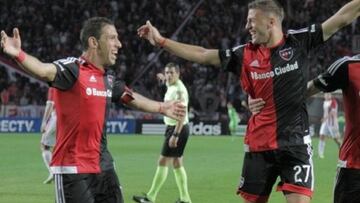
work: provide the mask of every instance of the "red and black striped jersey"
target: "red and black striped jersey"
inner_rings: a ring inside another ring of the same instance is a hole
[[[329,92],[339,89],[342,90],[346,123],[344,139],[339,152],[339,167],[353,168],[360,169],[360,98],[360,55],[356,55],[352,57],[344,57],[336,61],[322,74],[318,78],[314,79],[314,83],[315,87],[322,91]]]
[[[283,147],[295,145],[300,145],[311,142],[309,131],[308,116],[305,102],[309,68],[309,61],[308,54],[313,49],[324,42],[321,25],[317,25],[313,24],[307,28],[296,30],[289,30],[280,43],[273,47],[268,48],[260,45],[256,45],[249,43],[231,49],[223,50],[219,52],[222,68],[227,71],[235,73],[239,78],[243,90],[253,98],[262,98],[266,103],[264,107],[259,114],[253,115],[249,120],[245,140],[245,150],[254,151],[263,151],[277,149]]]
[[[57,124],[56,141],[56,145],[54,149],[51,165],[52,172],[56,174],[67,173],[96,173],[113,168],[113,160],[107,148],[106,125],[106,120],[111,102],[120,100],[120,96],[124,91],[125,86],[123,82],[116,80],[110,70],[103,71],[83,58],[70,57],[65,59],[61,59],[54,62],[57,72],[54,81],[49,84],[56,89],[54,92],[54,100],[56,104]]]

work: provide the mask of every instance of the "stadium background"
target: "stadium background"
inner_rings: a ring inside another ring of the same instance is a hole
[[[248,0],[239,1],[231,0],[201,0],[197,1],[183,0],[158,0],[154,1],[122,0],[83,1],[77,0],[19,0],[15,1],[3,0],[0,4],[0,28],[9,33],[14,26],[20,29],[23,50],[45,61],[51,61],[64,57],[81,55],[81,48],[78,38],[83,20],[93,16],[106,16],[115,22],[123,45],[114,69],[119,77],[125,80],[128,85],[145,96],[158,100],[162,100],[162,90],[156,80],[156,74],[170,61],[179,63],[181,67],[181,76],[190,93],[190,112],[192,124],[192,135],[228,135],[226,101],[234,101],[235,106],[241,117],[241,124],[239,134],[243,134],[249,113],[240,103],[247,99],[234,76],[205,66],[184,61],[150,45],[136,36],[136,29],[148,20],[158,27],[163,35],[184,42],[211,48],[230,48],[248,42],[248,37],[245,28]],[[40,170],[45,172],[40,159],[32,156],[41,156],[38,149],[39,129],[46,99],[47,84],[27,75],[9,58],[0,53],[0,137],[0,152],[3,157],[16,147],[34,150],[29,155],[24,157],[21,163],[13,163],[13,153],[8,154],[9,165],[1,167],[0,174],[12,173],[12,165],[26,165],[30,160],[36,162]],[[310,55],[310,78],[314,77],[338,57],[357,53],[360,48],[359,26],[357,20],[353,24],[343,29],[331,38],[328,43]],[[322,0],[281,0],[286,12],[284,28],[302,28],[314,22],[320,23],[333,14],[347,1],[343,0],[326,1]],[[123,106],[113,104],[108,125],[108,132],[115,135],[124,134],[145,135],[150,134],[161,135],[163,131],[161,116],[134,111]],[[212,138],[205,136],[195,138],[193,151],[197,151],[196,140],[209,144],[209,148],[198,147],[212,154],[212,139],[219,139],[225,142],[218,150],[223,151],[225,155],[213,155],[219,159],[236,154],[235,181],[232,179],[235,188],[240,171],[242,138]],[[308,100],[310,117],[316,133],[322,112],[322,103],[321,94]],[[151,139],[161,142],[161,136],[121,136],[110,139],[116,142],[112,145],[123,147],[122,143],[138,143],[146,149],[146,143],[141,144],[143,140]],[[15,197],[0,185],[0,195],[9,196],[9,201],[0,198],[0,202],[25,202],[11,199]],[[127,152],[112,146],[111,151],[116,154],[120,152],[119,163],[125,155],[132,155]],[[323,163],[320,167],[335,170],[336,161]],[[150,178],[154,170],[152,161],[147,168],[149,174],[145,185],[150,184]],[[328,153],[333,154],[332,159],[336,160],[336,147],[330,145]],[[152,152],[155,160],[160,144],[158,143],[153,146]],[[131,182],[129,172],[124,175],[120,171],[120,178]],[[190,154],[192,150],[190,141],[189,156],[202,157],[198,154]],[[339,92],[336,96],[342,108],[341,96]],[[331,199],[331,191],[327,191],[325,196]],[[4,176],[4,180],[11,180],[12,175]],[[39,177],[41,183],[41,171],[32,177]],[[223,193],[233,197],[232,190]],[[146,190],[147,186],[141,185],[142,190]],[[219,168],[219,174],[225,171]],[[334,178],[332,174],[325,178]],[[42,202],[40,198],[33,202]],[[29,144],[23,141],[30,139]],[[213,202],[204,200],[199,202]],[[30,135],[25,138],[21,135]]]

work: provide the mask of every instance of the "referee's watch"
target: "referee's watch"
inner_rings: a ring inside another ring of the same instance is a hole
[[[179,137],[179,133],[173,132],[172,136],[177,137]]]

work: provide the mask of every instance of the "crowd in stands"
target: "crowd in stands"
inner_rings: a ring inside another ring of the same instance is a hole
[[[164,36],[172,37],[182,42],[199,45],[209,48],[230,48],[244,43],[249,40],[245,27],[247,12],[247,4],[249,0],[240,1],[230,0],[205,0],[191,17],[189,21],[177,36],[172,36],[198,1],[184,0],[171,1],[165,0],[149,1],[120,0],[85,1],[77,0],[36,0],[28,1],[24,0],[14,1],[6,0],[0,2],[0,27],[9,33],[15,25],[20,29],[23,49],[42,60],[48,62],[67,56],[79,56],[81,52],[81,46],[79,40],[79,33],[83,22],[91,16],[104,16],[113,20],[116,24],[123,47],[120,51],[117,63],[114,67],[117,76],[125,80],[129,86],[151,98],[161,100],[163,95],[156,79],[156,73],[162,71],[165,64],[171,61],[180,63],[182,79],[189,89],[193,114],[207,118],[218,118],[226,114],[226,100],[231,100],[245,121],[249,113],[239,104],[248,97],[242,91],[237,78],[216,68],[209,68],[205,66],[184,61],[165,52],[157,58],[155,57],[160,48],[154,48],[136,35],[137,28],[149,20],[157,27]],[[306,27],[311,23],[321,23],[336,11],[349,0],[335,0],[330,2],[325,0],[279,0],[285,9],[286,15],[283,27],[294,29]],[[26,78],[16,75],[10,77],[4,68],[0,66],[0,87],[1,95],[10,95],[1,98],[1,104],[11,102],[16,105],[37,104],[45,104],[46,96],[46,89],[36,83],[32,83]],[[340,56],[352,54],[352,36],[360,33],[358,23],[354,22],[352,26],[348,26],[332,37],[327,45],[316,50],[316,54],[311,54],[310,78],[314,77],[325,69],[327,65]],[[122,106],[115,106],[113,116],[126,115],[130,117],[137,115],[128,115],[128,110]],[[154,63],[148,70],[144,69],[153,59]]]

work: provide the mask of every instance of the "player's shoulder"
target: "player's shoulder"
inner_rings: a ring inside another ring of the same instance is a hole
[[[180,91],[187,94],[188,91],[186,85],[180,80],[179,79],[178,87],[178,91]]]
[[[65,67],[72,68],[77,68],[79,63],[81,64],[85,62],[80,58],[76,57],[65,57],[67,58],[62,58],[55,61],[53,63],[58,66],[62,69],[67,68]]]
[[[288,29],[286,33],[288,35],[296,36],[301,35],[302,35],[306,34],[310,32],[311,33],[318,31],[320,28],[321,30],[321,26],[317,24],[311,24],[310,26],[297,29]]]
[[[55,63],[68,64],[75,63],[82,60],[81,58],[73,57],[72,56],[70,57],[62,58],[55,61],[53,62]]]
[[[185,88],[186,90],[186,87],[182,80],[179,79],[176,84],[177,84],[177,86],[181,88]]]
[[[327,70],[330,74],[334,74],[335,72],[341,68],[345,68],[350,63],[359,63],[360,61],[360,53],[359,55],[349,56],[345,56],[338,59],[329,66]]]

